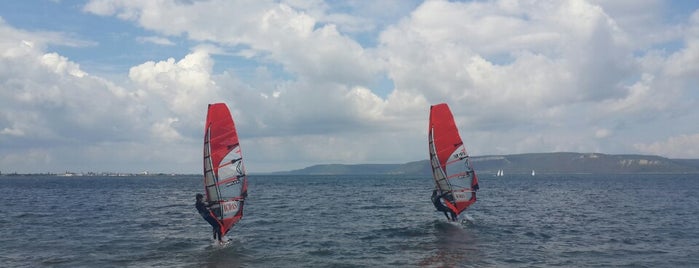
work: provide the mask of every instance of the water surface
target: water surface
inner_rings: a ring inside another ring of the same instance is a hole
[[[600,267],[619,266],[642,267],[699,267],[699,198],[695,192],[699,187],[699,175],[539,175],[530,176],[481,177],[478,202],[467,211],[470,221],[458,226],[445,222],[444,216],[436,212],[429,201],[432,184],[429,178],[376,176],[249,176],[249,195],[243,220],[231,232],[232,244],[224,248],[212,246],[210,226],[197,214],[193,205],[196,192],[203,192],[200,176],[150,177],[52,177],[40,176],[0,177],[0,267],[117,267],[134,266],[165,267],[455,267]]]

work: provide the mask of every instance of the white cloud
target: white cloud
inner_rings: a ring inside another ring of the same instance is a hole
[[[78,64],[68,61],[68,59],[59,55],[55,53],[49,53],[43,55],[41,59],[41,64],[48,68],[52,71],[60,75],[66,74],[80,78],[88,75],[80,69]]]
[[[339,2],[311,1],[88,1],[83,10],[91,15],[116,17],[145,31],[128,40],[161,44],[163,50],[179,51],[169,57],[144,59],[116,72],[123,80],[93,75],[82,61],[58,50],[55,45],[100,50],[93,57],[110,57],[110,52],[93,43],[74,39],[72,33],[22,31],[0,20],[0,141],[3,145],[0,167],[22,167],[21,158],[31,159],[54,171],[87,163],[96,169],[107,167],[141,170],[157,166],[160,171],[199,172],[202,126],[207,103],[227,102],[237,124],[250,172],[298,168],[317,163],[401,163],[426,158],[425,143],[429,105],[448,102],[471,153],[476,155],[552,151],[568,151],[618,153],[655,153],[670,157],[699,157],[697,150],[682,150],[695,147],[697,127],[688,123],[698,120],[696,84],[699,73],[699,12],[684,20],[668,20],[665,14],[667,2],[661,1],[511,1]],[[191,42],[190,51],[180,51],[170,39]],[[386,77],[395,88],[376,88]]]
[[[0,164],[3,170],[32,171],[62,171],[67,168],[75,170],[89,166],[99,166],[107,171],[123,168],[123,161],[135,161],[147,155],[141,152],[128,160],[114,157],[124,147],[112,146],[116,143],[137,141],[144,144],[157,142],[147,137],[146,127],[151,125],[158,118],[149,113],[149,109],[158,109],[151,103],[146,103],[145,94],[141,91],[124,88],[102,78],[93,76],[82,70],[78,64],[57,53],[46,53],[44,42],[49,43],[53,41],[33,37],[30,32],[4,36],[0,41],[6,52],[0,58],[0,137],[0,142],[4,145]],[[103,152],[99,155],[89,155],[85,153],[88,150]],[[31,47],[26,40],[36,40]],[[4,32],[12,32],[10,28],[5,27]],[[111,159],[112,163],[108,164],[106,159]],[[101,166],[98,162],[105,162]]]
[[[595,132],[595,137],[600,138],[605,138],[611,135],[611,131],[608,129],[597,129]]]
[[[154,95],[165,102],[169,109],[178,114],[185,115],[190,115],[198,112],[209,103],[211,99],[215,99],[217,88],[215,82],[211,80],[211,70],[213,66],[213,62],[207,52],[200,50],[187,55],[182,59],[176,62],[173,58],[158,62],[147,62],[131,68],[129,72],[129,76],[132,81],[143,90]]]
[[[608,36],[619,32],[599,8],[576,1],[547,6],[543,9],[534,5],[508,6],[503,2],[452,3],[440,1],[429,1],[412,13],[410,18],[384,32],[382,36],[382,51],[397,89],[422,93],[431,102],[449,101],[470,104],[458,112],[468,112],[472,113],[497,107],[512,116],[517,117],[527,111],[535,111],[572,103],[603,100],[623,94],[616,85],[629,71],[629,50],[624,54],[624,46]],[[488,113],[474,115],[488,121]],[[583,17],[583,20],[570,20],[569,17]],[[605,50],[594,49],[606,46]]]
[[[696,134],[682,135],[671,137],[664,141],[655,142],[647,144],[633,144],[642,153],[658,155],[666,155],[675,158],[696,158],[699,153],[699,133]]]
[[[667,71],[669,75],[676,76],[679,78],[694,78],[699,77],[699,52],[699,10],[694,12],[690,19],[689,25],[687,27],[687,33],[684,37],[685,48],[671,55],[668,60],[668,66]]]
[[[166,38],[154,36],[149,36],[147,37],[140,37],[136,39],[140,42],[144,42],[167,46],[171,46],[176,44],[170,40]]]
[[[182,135],[174,128],[173,128],[172,124],[180,121],[176,118],[168,118],[160,122],[156,122],[151,128],[151,133],[156,139],[161,140],[168,143],[172,143],[180,141],[183,139]]]
[[[0,135],[6,135],[19,136],[23,136],[25,132],[20,129],[6,127],[0,131]]]

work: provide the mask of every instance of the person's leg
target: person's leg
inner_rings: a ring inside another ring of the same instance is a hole
[[[223,242],[223,241],[220,225],[216,227],[214,227],[215,236],[217,236],[219,242]]]
[[[219,224],[217,220],[212,217],[207,217],[206,220],[212,227],[212,231],[214,239],[218,239],[219,241],[221,240],[220,229],[221,229]]]

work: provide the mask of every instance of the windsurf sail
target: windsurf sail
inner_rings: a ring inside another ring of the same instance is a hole
[[[243,161],[242,153],[233,119],[227,106],[223,103],[209,104],[205,126],[203,155],[204,185],[206,196],[206,201],[213,204],[210,208],[215,217],[220,222],[222,237],[243,217],[244,200],[247,196],[247,179]]]
[[[446,103],[441,103],[430,107],[428,138],[430,160],[435,187],[435,191],[440,195],[445,206],[457,216],[474,203],[476,202],[476,191],[479,189],[477,176],[470,162],[470,158],[462,141],[450,110]]]

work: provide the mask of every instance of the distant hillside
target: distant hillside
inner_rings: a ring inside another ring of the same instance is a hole
[[[498,169],[502,169],[511,173],[528,173],[535,169],[537,173],[650,173],[690,173],[699,172],[699,160],[678,160],[649,155],[613,155],[594,153],[562,153],[545,153],[474,157],[472,164],[478,169],[487,172],[494,172]]]
[[[699,173],[699,159],[671,159],[658,156],[646,155],[613,155],[594,153],[579,153],[560,152],[556,153],[541,153],[506,155],[480,156],[472,157],[472,163],[478,174],[496,173],[500,168],[507,174],[521,174],[530,173],[533,169],[539,174],[572,173]],[[316,165],[301,169],[283,172],[278,172],[273,174],[306,175],[356,175],[381,174],[430,176],[430,167],[428,159],[401,164],[368,164],[346,165],[340,164]]]

